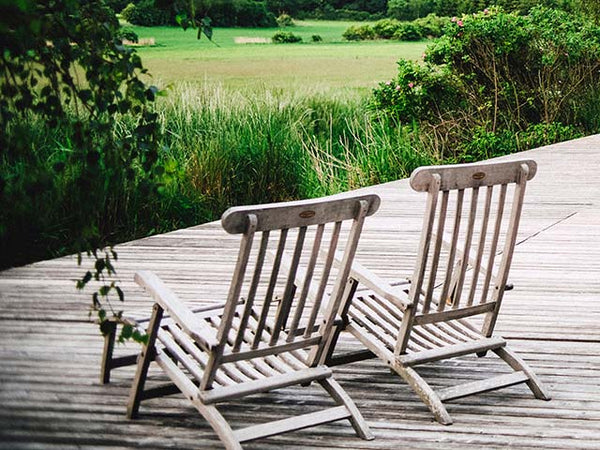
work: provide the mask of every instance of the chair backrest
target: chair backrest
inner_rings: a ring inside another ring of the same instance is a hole
[[[534,177],[537,167],[533,160],[506,162],[425,167],[414,170],[409,182],[414,190],[428,193],[419,250],[409,294],[413,306],[405,318],[396,349],[397,354],[405,352],[412,326],[456,319],[485,313],[482,333],[488,336],[492,333],[506,284],[518,230],[526,183]]]
[[[210,356],[200,388],[209,389],[219,366],[230,362],[285,353],[312,347],[312,364],[320,358],[324,340],[332,330],[333,322],[341,302],[365,217],[371,215],[378,209],[380,201],[378,195],[370,194],[337,199],[313,200],[231,208],[224,213],[221,220],[223,228],[229,233],[242,235],[238,257],[217,337],[219,343]],[[333,268],[335,250],[343,251],[343,262],[339,268]],[[332,293],[325,293],[328,286]]]

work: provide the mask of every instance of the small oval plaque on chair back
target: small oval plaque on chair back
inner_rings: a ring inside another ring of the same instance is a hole
[[[472,177],[475,180],[483,180],[486,176],[487,175],[483,172],[477,172],[473,174]]]
[[[315,215],[315,211],[311,210],[307,210],[300,213],[299,216],[300,217],[304,219],[308,219],[314,217]]]

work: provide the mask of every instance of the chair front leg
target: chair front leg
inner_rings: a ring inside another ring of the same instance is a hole
[[[350,304],[358,286],[358,281],[351,278],[349,278],[344,290],[343,300],[339,310],[339,316],[335,321],[331,332],[328,339],[324,344],[324,348],[321,359],[317,364],[324,364],[329,365],[330,362],[333,362],[333,354],[340,334],[345,328],[349,321],[348,315],[348,311]]]
[[[137,368],[130,393],[127,409],[127,418],[131,419],[137,417],[140,403],[141,402],[148,370],[150,363],[154,360],[156,352],[155,348],[155,344],[163,313],[163,308],[156,303],[153,308],[153,313],[147,329],[148,338],[147,343],[143,344],[141,352],[138,358]]]
[[[104,336],[104,348],[102,357],[100,377],[100,384],[108,384],[110,381],[110,373],[112,368],[112,364],[114,347],[116,336],[116,332],[117,326],[116,322],[108,322],[108,328],[107,332]]]

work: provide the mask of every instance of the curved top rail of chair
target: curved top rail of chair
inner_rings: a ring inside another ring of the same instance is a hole
[[[531,180],[535,175],[537,171],[537,165],[535,161],[531,160],[515,160],[517,161],[482,163],[473,163],[457,165],[453,165],[451,169],[446,166],[436,166],[420,167],[413,171],[410,178],[410,184],[413,189],[420,192],[427,191],[433,179],[433,174],[439,174],[441,181],[440,190],[462,189],[500,184],[517,182],[519,178],[520,168],[522,164],[528,165],[528,180]]]
[[[345,197],[333,197],[329,200],[324,200],[323,198],[270,204],[233,207],[224,212],[221,218],[222,227],[230,234],[242,233],[246,231],[248,214],[256,215],[257,220],[256,232],[261,231],[319,224],[328,222],[348,220],[357,216],[360,201],[366,201],[368,205],[367,216],[374,214],[378,210],[380,203],[380,197],[375,194],[367,194]]]

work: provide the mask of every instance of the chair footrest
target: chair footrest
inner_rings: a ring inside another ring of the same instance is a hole
[[[470,342],[432,349],[419,352],[402,355],[398,357],[400,363],[405,366],[412,366],[447,358],[460,356],[468,354],[477,353],[506,346],[506,341],[500,337],[492,337],[490,338],[484,338]]]
[[[239,442],[243,442],[291,431],[297,430],[344,419],[350,418],[352,416],[345,406],[338,406],[324,410],[258,425],[252,426],[234,431],[234,435]]]
[[[332,374],[331,369],[325,366],[319,366],[298,371],[248,382],[242,384],[225,387],[217,388],[205,391],[201,391],[197,394],[204,404],[211,404],[244,396],[272,390],[297,384],[309,383],[313,381],[329,378]]]
[[[491,391],[497,389],[514,385],[528,381],[529,377],[523,372],[519,371],[479,381],[467,383],[442,390],[438,392],[439,398],[443,401],[447,401],[468,396],[473,394]]]

